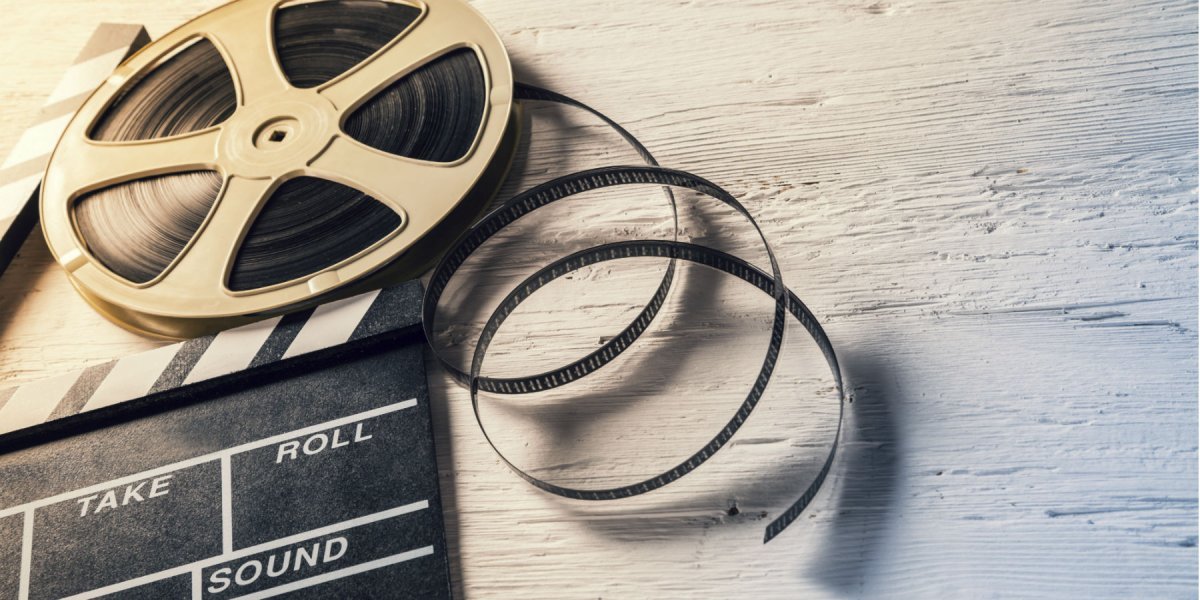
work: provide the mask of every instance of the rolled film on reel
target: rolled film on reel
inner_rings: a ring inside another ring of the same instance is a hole
[[[462,1],[319,0],[314,2],[240,0],[204,14],[146,47],[121,66],[84,104],[64,133],[47,170],[41,198],[44,231],[51,249],[80,292],[102,313],[127,328],[176,339],[214,331],[419,275],[486,205],[503,179],[516,139],[511,69],[500,39],[483,19]]]

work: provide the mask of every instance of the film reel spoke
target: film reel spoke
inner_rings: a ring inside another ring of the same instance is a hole
[[[228,265],[240,242],[243,232],[275,186],[276,181],[269,179],[253,179],[235,176],[227,178],[222,191],[206,223],[183,254],[179,261],[155,286],[166,289],[173,293],[209,294],[214,286],[223,286]]]
[[[395,40],[381,50],[323,88],[320,93],[342,111],[348,111],[390,84],[445,53],[466,46],[453,22],[461,8],[454,4],[446,3],[433,8],[423,6],[423,15]]]
[[[277,0],[250,0],[245,2],[247,13],[216,20],[207,26],[205,34],[218,48],[227,62],[237,87],[240,107],[291,89],[275,57],[273,34],[273,15]]]
[[[419,199],[436,197],[437,192],[461,176],[454,167],[391,155],[373,149],[345,136],[337,136],[329,147],[311,166],[310,171],[324,178],[343,183],[374,197],[405,217],[407,230],[422,232],[440,221],[449,207],[435,202],[415,201],[402,205],[399,198]]]
[[[212,128],[204,131],[172,137],[129,142],[96,142],[81,137],[63,140],[61,144],[70,144],[65,150],[80,158],[75,168],[56,171],[50,174],[58,185],[77,194],[110,185],[161,174],[201,169],[211,169],[217,162],[217,143],[221,133],[220,128]]]

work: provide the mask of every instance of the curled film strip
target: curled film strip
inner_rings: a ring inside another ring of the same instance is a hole
[[[661,167],[637,139],[607,116],[562,94],[512,82],[508,59],[493,29],[460,0],[320,0],[314,1],[240,0],[195,19],[133,57],[88,101],[65,131],[48,169],[42,197],[43,226],[50,246],[80,292],[106,316],[133,330],[179,338],[289,311],[422,273],[438,255],[422,308],[426,337],[433,343],[439,300],[466,259],[503,228],[537,209],[589,190],[643,184],[662,188],[672,211],[674,239],[623,241],[582,250],[548,264],[520,284],[495,308],[480,334],[469,369],[456,367],[434,345],[435,357],[458,382],[469,387],[479,427],[500,458],[522,478],[546,492],[579,500],[618,499],[646,493],[686,476],[727,444],[758,405],[779,359],[788,312],[799,321],[823,353],[842,401],[842,378],[831,342],[813,315],[784,284],[778,261],[750,212],[727,191],[695,175]],[[680,259],[742,278],[775,301],[770,342],[754,383],[734,415],[707,443],[673,468],[639,482],[603,490],[558,486],[518,468],[496,446],[479,416],[480,393],[522,394],[562,387],[610,364],[644,333],[664,305]],[[516,307],[550,282],[589,265],[638,256],[670,259],[654,294],[632,322],[597,349],[562,367],[531,376],[496,378],[481,375],[490,342]],[[593,169],[561,177],[518,194],[468,227],[498,187],[513,152],[513,99],[560,103],[586,111],[605,122],[639,153],[647,165]],[[770,261],[770,274],[728,253],[678,240],[678,216],[672,188],[693,190],[724,203],[754,227]],[[799,499],[768,525],[763,541],[773,539],[805,509],[828,476],[840,435],[842,409],[824,464]]]

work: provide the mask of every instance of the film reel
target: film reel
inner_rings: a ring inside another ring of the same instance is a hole
[[[486,205],[506,171],[516,139],[511,68],[501,40],[482,17],[461,0],[317,0],[313,1],[239,0],[194,19],[133,55],[88,99],[65,130],[48,167],[40,196],[43,229],[51,250],[81,294],[110,319],[136,331],[174,338],[190,337],[362,291],[380,281],[412,278],[422,272]]]

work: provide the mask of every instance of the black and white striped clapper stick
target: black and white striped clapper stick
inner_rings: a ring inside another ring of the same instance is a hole
[[[145,29],[141,25],[104,23],[98,27],[45,103],[34,124],[23,133],[0,168],[0,275],[12,260],[37,220],[37,191],[52,151],[66,125],[78,107],[113,71],[126,58],[150,41]]]
[[[399,328],[419,325],[419,295],[410,298],[417,284],[412,283],[328,303],[309,310],[264,320],[211,335],[173,344],[54,377],[0,390],[0,441],[29,428],[34,428],[178,388],[269,365],[283,360],[381,334]]]

